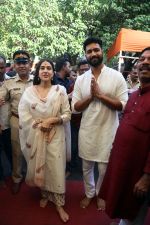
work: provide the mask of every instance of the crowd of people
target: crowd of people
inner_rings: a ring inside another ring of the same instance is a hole
[[[65,209],[65,185],[66,175],[70,173],[77,168],[78,163],[82,160],[82,166],[85,195],[80,202],[80,208],[87,208],[93,199],[96,197],[97,209],[105,211],[112,219],[121,218],[119,225],[143,225],[148,209],[150,193],[150,105],[149,96],[150,98],[150,46],[143,50],[139,59],[126,80],[120,72],[106,66],[103,61],[102,41],[98,38],[90,37],[85,40],[83,44],[86,59],[80,61],[77,67],[77,74],[73,69],[68,58],[60,58],[54,63],[48,58],[40,59],[36,66],[34,73],[31,73],[31,67],[30,56],[28,52],[24,50],[19,50],[13,53],[13,57],[15,76],[9,77],[8,72],[6,75],[6,60],[4,56],[0,55],[0,157],[3,149],[8,160],[12,174],[12,194],[17,194],[21,189],[21,185],[24,179],[29,186],[36,186],[40,188],[41,192],[40,206],[45,207],[49,201],[53,202],[60,217],[63,222],[69,221],[69,213]],[[3,172],[3,168],[0,159],[0,183],[1,189],[5,184],[5,178]],[[95,163],[97,164],[98,172],[98,179],[95,181],[94,172]],[[123,114],[120,120],[119,113]]]

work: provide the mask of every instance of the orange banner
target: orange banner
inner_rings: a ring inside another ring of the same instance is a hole
[[[122,28],[119,33],[116,39],[113,44],[110,48],[107,53],[107,57],[108,61],[114,56],[121,51],[137,52],[141,52],[143,49],[150,46],[150,32],[145,32],[137,30],[134,30]]]

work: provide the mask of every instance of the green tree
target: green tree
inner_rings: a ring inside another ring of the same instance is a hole
[[[106,51],[116,37],[117,34],[122,27],[127,28],[137,29],[145,31],[150,31],[150,19],[149,14],[150,2],[146,0],[133,1],[125,0],[49,0],[8,0],[10,1],[2,0],[0,2],[0,19],[1,23],[0,36],[0,40],[1,46],[0,51],[4,53],[7,57],[11,57],[14,51],[21,48],[26,49],[34,55],[39,55],[40,57],[47,56],[54,59],[58,56],[67,52],[74,57],[74,62],[77,56],[83,55],[82,44],[86,37],[93,35],[102,38],[104,51]]]

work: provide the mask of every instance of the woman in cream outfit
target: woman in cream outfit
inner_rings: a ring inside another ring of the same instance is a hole
[[[22,150],[27,162],[27,168],[26,183],[32,186],[37,186],[41,188],[42,196],[40,203],[40,207],[45,207],[50,200],[56,205],[56,208],[63,222],[67,222],[69,220],[69,216],[63,207],[65,203],[65,174],[66,158],[70,158],[70,153],[68,149],[70,149],[70,126],[69,122],[71,114],[67,95],[64,87],[52,84],[52,80],[54,72],[54,67],[52,62],[48,59],[42,59],[38,64],[36,70],[33,85],[32,87],[27,88],[22,97],[19,106],[20,141]]]

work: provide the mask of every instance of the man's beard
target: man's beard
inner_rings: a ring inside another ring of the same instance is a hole
[[[145,76],[139,78],[141,82],[141,83],[146,84],[150,83],[150,77],[143,77]]]
[[[90,59],[87,59],[87,60],[89,64],[90,65],[94,67],[96,67],[102,64],[103,60],[103,56],[99,56],[101,57],[94,57]]]
[[[147,76],[147,73],[150,73],[150,65],[148,64],[144,64],[141,66],[139,66],[139,78],[141,82],[142,83],[146,83],[144,84],[150,83],[150,76]]]

